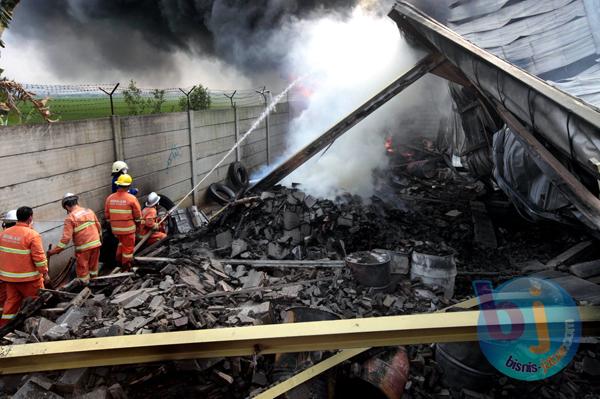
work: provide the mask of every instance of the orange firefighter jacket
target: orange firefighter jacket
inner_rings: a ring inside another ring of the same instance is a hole
[[[72,238],[76,252],[81,252],[101,246],[100,236],[101,232],[101,226],[95,214],[92,210],[81,207],[77,204],[65,219],[64,224],[63,234],[61,239],[57,246],[61,250],[65,248]]]
[[[121,235],[136,234],[136,223],[139,223],[141,216],[141,208],[137,199],[126,191],[120,188],[116,193],[111,194],[106,200],[105,205],[105,216],[110,222],[113,235]]]
[[[142,237],[149,233],[153,228],[157,222],[157,212],[156,208],[152,207],[147,207],[142,210],[142,222],[139,229],[138,233],[140,237]]]
[[[15,226],[9,228],[0,233],[0,280],[8,282],[25,282],[40,279],[40,275],[48,272],[46,255],[42,243],[41,236],[28,225],[22,222],[18,222]]]

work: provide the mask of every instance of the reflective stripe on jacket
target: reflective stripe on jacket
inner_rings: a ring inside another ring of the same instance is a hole
[[[101,227],[95,214],[92,210],[83,208],[76,205],[65,219],[62,237],[57,247],[61,250],[67,246],[72,238],[75,247],[75,251],[80,252],[101,246],[100,236],[101,232]]]
[[[46,255],[42,243],[41,236],[24,222],[18,222],[15,226],[11,227],[0,233],[0,280],[11,282],[20,282],[33,281],[40,278],[40,275],[48,272]]]
[[[136,230],[136,223],[139,223],[141,216],[141,208],[137,199],[123,189],[119,189],[116,193],[112,194],[106,199],[105,206],[105,216],[110,222],[112,233],[115,235],[120,235],[135,234]]]

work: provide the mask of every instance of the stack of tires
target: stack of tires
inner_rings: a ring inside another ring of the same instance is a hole
[[[239,162],[234,162],[229,165],[227,184],[219,183],[214,183],[209,186],[208,193],[209,198],[222,205],[225,205],[234,200],[245,191],[249,184],[249,176],[245,167]]]

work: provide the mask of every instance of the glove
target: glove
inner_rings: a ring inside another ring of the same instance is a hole
[[[59,253],[59,249],[58,248],[54,248],[47,251],[47,257],[53,256],[54,255],[58,253]]]

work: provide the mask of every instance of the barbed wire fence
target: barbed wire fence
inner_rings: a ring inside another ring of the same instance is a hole
[[[125,84],[115,83],[113,84],[56,85],[32,84],[22,84],[27,91],[34,93],[37,99],[50,98],[48,104],[54,120],[67,121],[107,117],[113,115],[126,116],[187,111],[187,95],[196,87],[169,88],[161,89],[141,88],[137,89],[139,103],[135,106],[126,101],[126,91],[129,83]],[[210,109],[220,109],[233,107],[265,106],[265,99],[263,94],[265,87],[257,88],[230,90],[206,89],[210,100]],[[8,124],[17,124],[46,123],[28,103],[19,104],[20,115],[12,117]]]

